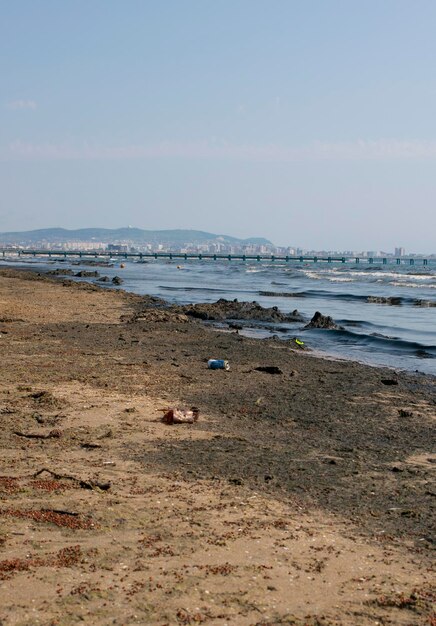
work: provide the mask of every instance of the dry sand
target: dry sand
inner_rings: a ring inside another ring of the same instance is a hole
[[[0,451],[0,625],[140,624],[281,625],[436,625],[432,561],[435,456],[431,449],[436,408],[435,379],[343,362],[324,360],[292,349],[286,342],[253,340],[210,330],[176,310],[157,307],[152,299],[10,270],[0,270]],[[201,415],[197,423],[171,426],[161,423],[162,409],[196,405]],[[231,371],[207,370],[206,360],[213,357],[230,359]],[[274,375],[255,370],[259,366],[277,366],[282,373]]]

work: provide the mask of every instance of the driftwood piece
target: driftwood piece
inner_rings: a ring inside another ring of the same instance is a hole
[[[47,468],[42,468],[33,474],[34,479],[43,473],[46,472],[53,476],[56,480],[71,480],[75,482],[78,486],[84,489],[93,489],[98,488],[105,491],[109,489],[112,484],[108,481],[103,482],[99,481],[86,480],[73,476],[64,474],[60,474],[51,470]]]
[[[41,439],[60,438],[62,435],[61,431],[57,430],[53,430],[48,433],[49,434],[29,433],[25,433],[21,431],[14,431],[14,435],[30,439]]]
[[[43,511],[56,513],[62,515],[74,516],[75,517],[79,516],[79,513],[60,509],[49,509],[43,508],[45,509],[40,509]]]

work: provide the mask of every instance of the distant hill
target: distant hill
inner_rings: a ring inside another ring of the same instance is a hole
[[[94,240],[98,242],[111,243],[127,240],[138,244],[145,243],[177,244],[181,245],[191,243],[198,244],[214,242],[221,242],[231,244],[245,244],[272,245],[270,241],[264,238],[256,238],[241,239],[226,235],[219,235],[203,231],[191,230],[147,230],[127,227],[116,229],[94,228],[86,228],[75,230],[71,230],[60,228],[52,228],[18,232],[12,232],[0,233],[0,245],[29,245],[40,242],[64,243],[70,241],[86,242]]]
[[[217,241],[232,244],[243,244],[272,245],[270,241],[264,238],[257,237],[242,239],[226,235],[219,235],[203,231],[178,229],[172,230],[147,230],[129,227],[116,229],[94,228],[87,228],[72,230],[61,228],[53,228],[24,231],[0,233],[0,243],[7,244],[28,244],[45,241],[56,243],[62,243],[70,241],[96,241],[106,243],[126,240],[137,243],[159,243],[176,244],[193,243],[198,244]]]

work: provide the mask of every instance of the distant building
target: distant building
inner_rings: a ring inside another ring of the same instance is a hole
[[[108,251],[115,252],[128,252],[129,250],[129,246],[124,244],[108,244],[107,249]]]
[[[395,250],[394,255],[397,257],[401,257],[405,256],[405,248],[403,247],[396,247]]]

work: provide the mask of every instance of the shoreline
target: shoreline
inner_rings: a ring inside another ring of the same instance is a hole
[[[435,454],[429,449],[435,414],[435,378],[350,362],[332,361],[312,355],[310,359],[278,341],[250,339],[239,335],[214,332],[172,308],[155,308],[153,299],[118,290],[1,268],[0,273],[0,326],[3,366],[0,401],[1,420],[0,505],[3,528],[0,541],[0,618],[5,624],[76,623],[79,614],[96,624],[117,623],[293,624],[372,625],[377,618],[387,623],[427,623],[431,614],[430,583],[432,507]],[[162,408],[199,406],[201,419],[195,423],[170,426],[161,423]],[[82,527],[62,526],[58,518],[41,519],[41,510],[69,511]],[[207,370],[206,361],[223,356],[230,361],[230,372]],[[79,547],[81,554],[65,565],[58,550]],[[418,610],[412,599],[401,608],[394,602],[400,593],[421,598]],[[90,488],[70,488],[78,478]],[[43,476],[46,490],[31,482]],[[276,375],[255,368],[278,368]],[[45,467],[54,473],[36,476]],[[40,511],[29,519],[24,512]]]
[[[318,358],[343,362],[353,362],[370,367],[382,368],[405,373],[433,377],[436,381],[436,373],[427,367],[421,368],[428,363],[427,357],[421,356],[413,362],[407,362],[411,355],[407,350],[402,354],[395,351],[387,352],[390,362],[382,363],[378,357],[374,358],[371,353],[361,352],[360,357],[355,354],[344,354],[343,349],[338,349],[337,340],[327,341],[324,334],[321,339],[316,336],[312,337],[308,347],[312,355]],[[27,267],[23,264],[3,268],[15,271],[27,271],[56,280],[65,280],[77,283],[88,283],[102,289],[119,291],[146,298],[148,294],[139,294],[134,291],[129,291],[118,287],[124,280],[120,277],[115,275],[115,282],[106,276],[95,277],[93,272],[82,272],[85,276],[75,276],[72,270],[64,270],[60,267],[56,270],[41,269],[39,266]],[[283,331],[274,329],[275,324],[283,324],[284,320],[270,321],[270,325],[255,318],[228,319],[218,318],[206,320],[206,325],[214,326],[219,330],[232,330],[234,320],[238,324],[242,324],[240,335],[260,340],[270,339],[276,335],[279,340],[290,341],[290,328],[286,337],[280,337]],[[172,303],[163,296],[152,296],[158,298],[167,308],[179,310],[193,309],[197,307],[215,310],[220,314],[220,310],[216,308],[219,302],[207,303]],[[77,267],[86,266],[99,268],[110,267],[97,262],[83,260],[76,263]],[[273,310],[264,304],[259,306],[260,312]],[[310,322],[310,317],[305,317],[296,311],[302,322]],[[294,314],[287,314],[278,312],[284,318],[292,318]],[[397,364],[401,359],[408,364],[400,368]],[[299,328],[294,331],[302,334],[306,329]],[[349,352],[353,353],[355,346],[350,343]],[[340,326],[336,329],[340,332],[346,330]],[[430,347],[422,346],[422,350],[426,351]],[[374,340],[371,335],[366,339]],[[239,300],[240,304],[244,304],[244,300]],[[230,305],[232,300],[225,301]],[[322,344],[317,347],[317,341]],[[373,302],[378,298],[372,297]],[[384,339],[392,339],[391,336]]]

